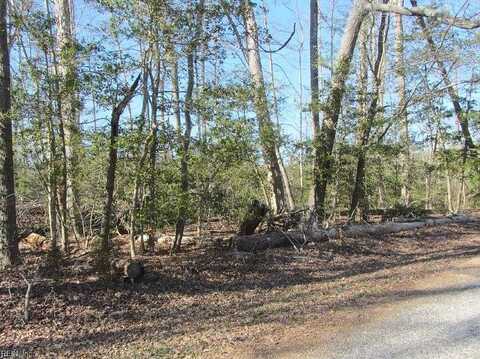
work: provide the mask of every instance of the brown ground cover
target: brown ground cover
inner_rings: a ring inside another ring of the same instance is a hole
[[[37,267],[44,259],[44,251],[24,249],[24,264],[16,270],[2,273],[0,280],[0,351],[13,348],[32,353],[33,357],[118,358],[211,358],[216,357],[237,358],[246,347],[276,345],[287,335],[290,328],[301,328],[315,321],[328,320],[330,313],[385,302],[392,296],[403,296],[406,283],[448,266],[449,261],[480,254],[480,223],[475,222],[464,225],[454,224],[429,228],[376,238],[343,239],[309,246],[299,253],[289,248],[270,250],[253,254],[235,253],[221,246],[215,238],[225,236],[219,232],[189,241],[183,252],[172,257],[168,256],[166,248],[160,246],[157,253],[143,256],[147,271],[145,279],[140,283],[132,285],[119,280],[108,282],[99,280],[93,272],[88,256],[73,255],[65,264],[61,275],[39,276],[33,286],[30,306],[31,318],[26,324],[23,319],[23,309],[26,286],[22,277],[33,278]],[[117,243],[122,243],[120,254],[126,256],[125,239],[119,238]]]

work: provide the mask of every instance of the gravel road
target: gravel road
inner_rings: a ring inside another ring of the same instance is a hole
[[[428,359],[476,359],[480,358],[480,259],[476,258],[463,265],[433,277],[419,288],[408,291],[406,297],[394,301],[384,306],[384,310],[377,308],[364,316],[365,321],[348,325],[346,330],[337,330],[337,334],[324,341],[319,338],[319,344],[308,349],[300,348],[279,355],[278,357],[288,359],[298,358],[313,359]]]

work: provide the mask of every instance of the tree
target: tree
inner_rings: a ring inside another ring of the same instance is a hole
[[[12,140],[11,86],[10,67],[10,58],[8,40],[7,11],[7,0],[1,0],[0,3],[0,97],[0,166],[1,170],[0,185],[1,208],[0,209],[0,270],[10,265],[17,263],[20,258],[16,233],[16,207],[14,173],[14,158]]]
[[[115,187],[115,182],[118,154],[117,147],[117,143],[119,132],[120,118],[125,109],[132,99],[141,79],[141,74],[139,74],[132,84],[126,91],[121,101],[116,104],[111,113],[110,128],[109,160],[106,174],[105,201],[103,212],[102,231],[99,250],[97,254],[97,270],[104,273],[109,270],[110,262],[110,242],[111,220],[112,213],[113,195]]]
[[[449,77],[447,69],[443,61],[439,57],[438,50],[431,33],[423,17],[418,17],[417,22],[421,29],[424,37],[427,42],[430,52],[440,71],[444,83],[453,105],[457,120],[461,127],[462,134],[464,138],[466,150],[475,148],[475,146],[470,132],[468,118],[464,112],[461,105],[459,96]],[[418,5],[416,0],[410,0],[412,6],[417,7]]]
[[[311,107],[313,130],[314,161],[313,172],[313,188],[314,198],[313,207],[315,208],[319,208],[320,202],[323,200],[320,195],[322,193],[321,184],[321,176],[320,171],[322,164],[320,161],[321,144],[320,139],[319,100],[319,72],[318,29],[318,0],[310,0],[310,75],[311,97]]]
[[[319,158],[316,165],[318,173],[318,185],[315,189],[317,201],[315,211],[319,218],[324,218],[326,213],[325,202],[327,187],[332,176],[333,159],[332,153],[335,141],[337,126],[342,106],[342,102],[346,88],[346,83],[350,70],[352,59],[361,27],[365,17],[370,11],[377,11],[411,16],[436,18],[441,22],[453,26],[466,29],[480,28],[480,21],[470,20],[453,16],[443,11],[426,7],[416,7],[408,8],[392,4],[369,2],[365,0],[355,0],[349,14],[336,60],[333,77],[331,81],[331,88],[325,104],[323,107],[324,119],[318,139],[322,145],[319,152]]]
[[[376,57],[373,68],[373,87],[372,96],[369,106],[367,107],[365,99],[366,90],[368,86],[368,79],[362,73],[367,71],[367,39],[368,35],[365,28],[366,22],[362,32],[360,70],[360,91],[364,93],[359,95],[364,98],[359,101],[362,107],[359,112],[361,117],[358,124],[357,135],[357,165],[355,182],[350,210],[350,216],[352,218],[358,208],[361,216],[364,220],[368,220],[368,202],[365,184],[366,158],[370,136],[375,119],[378,113],[378,105],[382,82],[382,69],[384,61],[386,39],[388,32],[388,24],[386,15],[382,13],[379,25],[376,52]]]
[[[67,193],[65,194],[67,203],[68,216],[72,223],[77,236],[82,235],[81,224],[81,214],[78,178],[79,174],[78,165],[78,153],[80,149],[80,130],[78,120],[78,113],[79,103],[77,91],[78,83],[76,64],[76,46],[73,33],[74,23],[71,7],[74,3],[69,0],[55,0],[56,6],[57,40],[59,47],[59,61],[58,65],[60,78],[60,84],[59,88],[61,99],[61,115],[64,125],[65,161],[66,167]],[[63,246],[65,251],[68,251],[68,234],[63,239]],[[64,222],[68,219],[64,217]]]
[[[407,104],[406,93],[406,74],[404,54],[404,37],[403,16],[400,14],[395,14],[395,54],[396,58],[395,67],[395,73],[397,84],[397,91],[399,99],[398,104],[398,111],[400,120],[401,132],[401,144],[403,148],[402,155],[402,181],[401,196],[403,204],[407,207],[410,205],[411,190],[410,189],[410,160],[410,140],[408,114],[406,108]],[[397,5],[401,6],[405,5],[403,0],[397,0]]]
[[[260,55],[258,32],[257,25],[253,8],[249,0],[243,1],[243,16],[246,32],[246,47],[245,51],[253,88],[253,100],[259,126],[260,140],[265,160],[269,169],[269,176],[272,192],[272,203],[274,212],[279,213],[290,208],[286,188],[289,184],[287,179],[282,174],[279,156],[278,155],[276,134],[274,130],[270,115]]]

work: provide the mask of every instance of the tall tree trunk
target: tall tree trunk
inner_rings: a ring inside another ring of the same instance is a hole
[[[134,259],[136,255],[135,238],[137,234],[136,227],[137,229],[137,218],[140,207],[140,189],[144,166],[145,159],[148,152],[147,140],[145,146],[139,150],[140,154],[135,153],[136,159],[135,157],[134,188],[132,198],[131,213],[129,226],[130,228],[130,241],[129,239],[130,258]],[[150,65],[145,57],[143,65],[143,77],[142,92],[143,97],[141,113],[139,117],[140,121],[138,128],[138,133],[140,137],[143,133],[145,123],[147,119],[147,112],[149,100],[149,79]],[[144,241],[142,237],[140,241]]]
[[[180,249],[183,237],[189,201],[189,171],[188,167],[190,143],[191,139],[192,123],[191,114],[193,106],[193,92],[195,84],[194,61],[194,55],[200,39],[202,28],[203,16],[205,0],[200,0],[198,4],[198,11],[196,20],[194,38],[187,46],[187,88],[185,96],[184,112],[185,122],[185,130],[181,139],[182,144],[180,156],[181,156],[180,165],[181,187],[180,201],[176,225],[175,238],[171,248],[172,254]]]
[[[320,196],[321,192],[321,169],[320,154],[322,145],[320,141],[320,129],[319,112],[320,108],[319,99],[319,61],[318,38],[318,21],[319,13],[318,0],[310,0],[310,75],[311,97],[311,108],[313,131],[314,160],[313,173],[313,204],[314,208],[319,208],[319,201],[325,200]]]
[[[400,139],[402,147],[401,162],[402,171],[401,180],[402,184],[401,191],[401,198],[404,205],[409,207],[410,203],[411,192],[410,188],[411,184],[411,174],[410,164],[411,160],[410,155],[410,141],[409,128],[408,113],[405,108],[406,104],[406,72],[404,56],[404,39],[403,16],[399,14],[395,14],[395,52],[396,56],[395,67],[395,73],[397,85],[397,92],[399,99],[398,108],[401,110],[399,111],[401,131],[400,132]],[[397,0],[396,4],[403,7],[404,5],[404,0]]]
[[[368,201],[365,186],[366,158],[371,129],[378,111],[378,104],[380,97],[380,93],[382,82],[382,71],[385,53],[385,44],[388,31],[387,14],[381,14],[381,21],[379,25],[377,43],[376,58],[373,70],[373,95],[368,109],[364,108],[366,110],[365,115],[360,121],[358,131],[357,145],[359,146],[357,160],[357,164],[356,179],[352,197],[350,212],[350,216],[353,216],[357,208],[360,208],[360,213],[363,220],[368,220]],[[366,41],[367,34],[362,32],[362,48],[361,71],[367,70],[367,57]],[[360,79],[361,86],[365,86],[367,79]],[[385,4],[388,1],[384,0]],[[363,87],[362,91],[366,90]]]
[[[51,243],[50,244],[50,251],[51,259],[56,260],[58,255],[57,211],[58,206],[57,201],[57,162],[58,160],[57,155],[55,133],[55,123],[54,119],[58,112],[54,109],[55,97],[54,93],[56,89],[55,82],[51,80],[50,71],[50,64],[48,52],[48,48],[44,50],[44,55],[46,67],[46,78],[48,85],[48,102],[47,106],[48,110],[46,121],[47,125],[47,139],[49,147],[48,160],[48,182],[47,186],[48,198],[48,204],[49,226]],[[57,264],[58,262],[51,261],[51,264]],[[37,93],[40,93],[39,84]],[[57,100],[57,106],[59,106],[59,102]]]
[[[139,74],[126,93],[123,98],[114,108],[111,115],[110,130],[109,161],[106,176],[106,195],[103,213],[102,230],[101,241],[97,261],[97,270],[104,273],[109,270],[110,262],[110,235],[113,197],[115,185],[115,176],[117,161],[117,141],[119,133],[119,124],[121,116],[126,107],[133,97],[137,88],[141,78],[141,74]]]
[[[142,152],[138,160],[135,172],[134,189],[132,200],[132,204],[130,224],[130,256],[133,260],[136,254],[135,247],[135,238],[137,233],[136,229],[137,225],[137,221],[138,211],[140,209],[141,199],[140,193],[142,184],[141,181],[143,172],[145,169],[145,162],[149,153],[151,153],[151,148],[155,139],[156,130],[156,125],[152,123],[152,127],[149,134],[146,139]],[[141,243],[143,243],[143,238],[141,238]],[[148,234],[151,236],[153,234]],[[143,234],[143,231],[140,232]],[[142,251],[143,253],[143,246]]]
[[[358,79],[358,92],[357,96],[358,100],[358,122],[356,143],[357,147],[357,159],[356,176],[352,194],[349,218],[353,219],[358,216],[367,221],[367,211],[365,197],[364,179],[365,171],[365,152],[363,146],[363,141],[368,124],[367,121],[367,105],[368,83],[368,33],[367,22],[364,23],[360,31],[359,42],[360,54],[359,58]]]
[[[52,48],[52,66],[54,74],[54,79],[51,80],[54,94],[54,97],[52,93],[51,101],[55,100],[55,115],[58,119],[59,134],[61,146],[61,153],[63,157],[61,168],[59,172],[61,175],[61,180],[57,190],[56,198],[58,202],[57,207],[58,208],[57,215],[61,230],[62,247],[65,252],[68,251],[68,220],[67,197],[67,161],[65,133],[65,129],[62,110],[62,97],[60,91],[58,62],[57,55],[55,48]],[[45,0],[45,6],[47,14],[47,18],[51,24],[49,28],[49,34],[52,39],[54,38],[53,26],[53,22],[51,21],[50,2],[49,0]],[[48,53],[45,53],[45,57],[48,69]],[[52,248],[56,250],[56,247]]]
[[[257,26],[252,6],[249,0],[242,1],[243,7],[243,15],[246,31],[246,53],[250,74],[254,88],[254,104],[259,126],[260,140],[265,160],[268,166],[274,206],[273,211],[277,213],[281,212],[288,208],[288,202],[285,192],[286,185],[283,179],[277,147],[278,145],[275,131],[270,117],[263,73],[260,57]]]
[[[172,254],[180,249],[183,237],[189,199],[188,200],[189,182],[188,165],[190,141],[192,126],[191,115],[193,90],[194,84],[194,70],[193,51],[187,54],[187,68],[188,76],[187,89],[185,97],[184,115],[185,117],[185,131],[181,140],[182,144],[180,165],[181,187],[180,201],[176,225],[175,238],[171,250]]]
[[[152,137],[151,144],[148,148],[149,152],[149,163],[148,186],[148,222],[149,226],[148,249],[153,251],[154,243],[154,237],[156,230],[157,211],[156,202],[156,169],[158,145],[158,126],[159,94],[161,97],[161,107],[164,106],[163,100],[164,96],[164,81],[161,56],[157,42],[155,56],[155,76],[151,76],[152,90],[151,102],[152,124]]]
[[[179,82],[178,73],[178,60],[176,54],[172,54],[173,58],[171,62],[171,72],[173,92],[173,104],[175,116],[175,125],[177,133],[177,137],[180,138],[182,130],[181,119],[180,96]]]
[[[0,78],[0,167],[2,171],[0,181],[0,198],[2,198],[0,212],[0,269],[19,262],[20,257],[16,235],[16,203],[15,194],[14,171],[12,136],[11,99],[11,94],[10,59],[8,41],[7,12],[7,0],[0,0]]]
[[[315,187],[314,191],[315,201],[315,211],[318,218],[323,219],[326,213],[325,206],[325,202],[327,187],[332,175],[331,173],[333,165],[332,153],[336,135],[336,129],[341,110],[342,101],[344,96],[346,82],[350,69],[351,63],[360,29],[364,19],[368,11],[364,0],[355,0],[352,6],[345,28],[335,67],[331,85],[331,89],[323,111],[324,115],[324,119],[320,130],[314,136],[314,143],[318,144],[315,153]]]
[[[275,147],[276,152],[279,163],[280,172],[282,177],[282,181],[284,186],[284,190],[286,198],[287,209],[290,211],[295,208],[295,204],[291,189],[290,183],[286,169],[280,152],[278,143]],[[279,115],[278,102],[277,98],[275,77],[273,63],[273,57],[271,49],[270,40],[267,43],[267,48],[269,51],[269,68],[271,77],[271,81],[273,102],[273,110],[275,118],[277,130],[280,138],[281,130]],[[268,30],[268,20],[266,7],[264,7],[264,25]]]
[[[76,47],[73,32],[72,33],[74,20],[72,14],[72,3],[68,0],[55,0],[56,8],[57,38],[59,46],[59,54],[60,95],[62,99],[62,111],[61,116],[64,122],[67,188],[66,199],[67,203],[68,215],[74,230],[77,237],[82,236],[81,215],[78,176],[78,152],[81,146],[80,129],[78,118],[78,96],[77,89],[78,85],[76,59]],[[68,244],[66,241],[63,245],[65,250],[68,250]]]
[[[461,127],[462,133],[467,149],[471,149],[476,148],[470,133],[468,118],[465,114],[460,103],[460,98],[455,88],[452,84],[449,77],[447,69],[443,61],[440,59],[437,46],[434,41],[431,33],[427,26],[424,17],[417,17],[417,22],[423,32],[423,36],[424,36],[430,49],[430,52],[439,69],[446,88],[453,105],[457,120]],[[417,0],[410,0],[412,6],[417,7],[418,5]]]

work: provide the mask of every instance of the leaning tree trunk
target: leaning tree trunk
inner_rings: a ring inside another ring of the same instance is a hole
[[[134,95],[141,78],[141,74],[139,74],[128,90],[124,97],[114,108],[111,115],[110,130],[109,160],[106,177],[106,196],[103,213],[102,230],[101,241],[97,261],[97,267],[98,271],[103,272],[108,271],[110,263],[110,236],[113,196],[115,185],[115,176],[117,161],[117,141],[119,133],[119,127],[120,117],[128,104],[130,102]]]
[[[439,58],[437,45],[436,45],[423,17],[417,17],[417,22],[421,29],[430,49],[430,52],[440,71],[441,76],[453,105],[457,120],[461,127],[466,147],[469,149],[475,148],[469,128],[468,117],[464,114],[457,91],[455,89],[450,80],[447,69],[443,61]],[[410,0],[412,6],[417,7],[418,5],[417,0]]]
[[[324,115],[324,119],[320,130],[314,138],[314,142],[319,144],[315,154],[315,171],[316,175],[315,194],[315,211],[318,218],[323,219],[326,214],[325,203],[327,187],[332,175],[331,173],[333,165],[332,157],[332,153],[336,135],[336,129],[340,114],[342,102],[345,91],[345,86],[350,70],[351,63],[360,29],[364,19],[368,11],[365,2],[361,0],[355,0],[346,24],[332,80],[330,93],[323,111]]]
[[[59,59],[60,91],[59,95],[62,101],[61,112],[61,116],[64,124],[65,148],[65,157],[67,188],[66,198],[67,204],[68,216],[72,223],[76,236],[84,235],[81,224],[81,216],[78,177],[79,168],[78,159],[78,152],[81,146],[80,131],[78,120],[78,99],[77,88],[78,84],[76,64],[76,47],[73,32],[73,26],[74,20],[72,16],[72,9],[73,3],[69,0],[56,0],[56,10],[57,38],[59,46]],[[63,244],[64,250],[68,251],[68,243],[66,238]]]
[[[278,159],[280,172],[282,177],[282,181],[284,186],[285,197],[288,211],[292,211],[295,207],[295,202],[292,194],[289,177],[287,172],[280,152],[278,143],[276,147],[275,147]],[[277,130],[280,134],[281,129],[279,115],[278,101],[277,97],[275,76],[273,66],[273,57],[271,49],[270,40],[267,43],[267,49],[269,52],[268,56],[269,62],[269,67],[271,78],[271,82],[273,102],[273,111],[275,118]],[[268,19],[266,7],[264,9],[264,25],[268,30]]]
[[[258,30],[252,6],[249,0],[243,1],[243,15],[246,31],[246,54],[251,78],[254,89],[254,105],[259,126],[260,140],[265,160],[268,166],[270,177],[273,198],[274,212],[279,213],[288,208],[288,203],[285,192],[286,185],[283,178],[277,149],[277,137],[270,117],[263,73],[260,56],[258,36]]]
[[[1,200],[0,209],[0,270],[10,265],[17,263],[20,259],[16,234],[16,205],[15,194],[12,134],[11,101],[11,95],[10,60],[8,42],[7,13],[7,0],[0,0],[0,109],[0,167],[2,171],[0,178],[0,196]]]
[[[357,96],[358,100],[358,114],[359,118],[357,130],[357,136],[356,140],[357,148],[357,161],[356,176],[352,196],[349,217],[352,220],[358,213],[364,220],[367,214],[366,211],[364,182],[365,156],[365,152],[363,146],[363,137],[364,139],[367,125],[367,104],[368,82],[368,73],[369,69],[368,64],[368,34],[367,23],[365,22],[362,27],[359,38],[359,48],[360,54],[359,58],[358,79],[358,92]]]
[[[389,24],[387,22],[387,15],[382,13],[378,32],[376,58],[373,70],[373,87],[374,85],[373,97],[368,109],[366,109],[365,117],[359,123],[357,142],[359,146],[357,160],[357,164],[356,179],[352,196],[352,201],[350,211],[350,216],[353,216],[357,208],[360,208],[361,218],[368,221],[368,201],[365,186],[366,158],[371,130],[378,111],[378,102],[380,98],[380,94],[382,83],[382,70],[384,62],[386,38],[387,38]],[[367,51],[366,46],[367,38],[367,34],[362,32],[362,56],[361,62],[364,62],[361,71],[366,71]],[[368,79],[360,79],[364,86]]]

